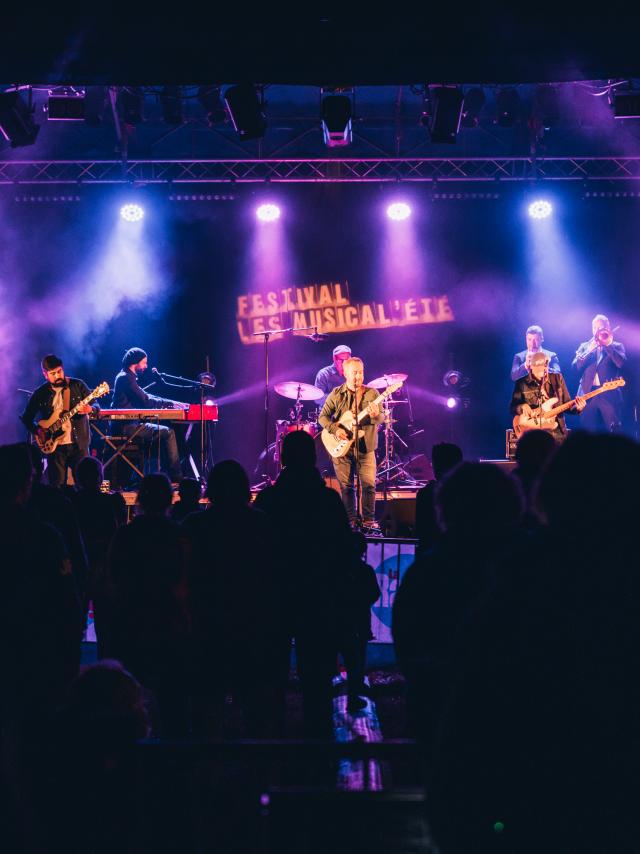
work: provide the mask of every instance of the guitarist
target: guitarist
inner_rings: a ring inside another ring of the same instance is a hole
[[[81,400],[90,394],[90,390],[81,379],[66,377],[62,360],[54,354],[48,354],[41,360],[41,369],[46,382],[37,388],[30,398],[20,419],[31,434],[43,436],[44,432],[37,422],[71,409]],[[89,454],[90,435],[88,414],[92,412],[97,416],[99,412],[99,405],[84,405],[75,416],[65,423],[63,434],[53,452],[48,456],[47,473],[48,481],[51,486],[61,486],[66,482],[67,468],[73,469],[78,461]]]
[[[341,439],[349,437],[347,433],[337,422],[348,410],[356,414],[366,410],[368,414],[360,423],[360,430],[364,435],[353,444],[346,455],[332,460],[336,476],[340,485],[342,499],[350,521],[356,521],[356,473],[360,482],[362,497],[361,515],[365,527],[375,529],[375,499],[377,427],[384,419],[379,406],[373,402],[379,395],[378,390],[364,386],[364,364],[360,358],[352,357],[343,362],[345,382],[332,390],[327,397],[318,419],[321,426]]]
[[[527,376],[516,381],[511,402],[511,412],[514,416],[522,414],[524,404],[528,404],[532,409],[536,409],[549,398],[556,397],[559,405],[570,402],[571,398],[562,374],[558,372],[552,372],[548,371],[549,361],[543,351],[538,351],[532,356],[529,371]],[[560,415],[556,417],[558,427],[548,431],[558,444],[566,438],[567,432],[564,416]],[[574,413],[579,413],[585,408],[586,402],[583,397],[576,397],[574,406],[570,411]]]

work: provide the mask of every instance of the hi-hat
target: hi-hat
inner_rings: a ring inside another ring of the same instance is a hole
[[[390,374],[383,375],[367,382],[366,385],[377,389],[384,389],[393,384],[399,382],[405,382],[409,375],[405,373],[392,373]]]
[[[297,400],[316,400],[324,397],[324,392],[316,386],[301,382],[293,381],[286,381],[275,384],[274,388],[277,393],[287,398]]]

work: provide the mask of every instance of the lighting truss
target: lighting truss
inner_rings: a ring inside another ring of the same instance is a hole
[[[278,182],[285,183],[311,183],[334,182],[354,183],[381,182],[466,182],[517,182],[537,180],[552,181],[619,181],[640,180],[640,157],[587,157],[513,158],[357,158],[192,160],[53,160],[41,161],[13,160],[0,162],[0,185],[63,184],[197,184]]]

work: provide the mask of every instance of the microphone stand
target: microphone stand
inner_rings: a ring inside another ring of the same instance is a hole
[[[201,480],[205,478],[205,451],[204,430],[205,426],[204,419],[204,397],[207,391],[212,392],[213,388],[211,384],[201,382],[193,379],[157,371],[157,375],[165,379],[170,379],[183,383],[185,388],[192,388],[200,390],[200,419],[201,435],[200,462],[201,466],[200,471]]]
[[[270,482],[268,469],[269,447],[269,341],[272,336],[278,334],[285,334],[296,332],[312,331],[314,336],[303,336],[308,337],[315,341],[324,340],[318,333],[318,327],[316,325],[305,327],[290,327],[283,329],[279,329],[252,333],[252,337],[262,337],[264,345],[264,372],[265,376],[264,397],[264,452],[265,472],[263,480]]]

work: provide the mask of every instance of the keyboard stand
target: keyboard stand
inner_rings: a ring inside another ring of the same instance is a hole
[[[114,452],[107,461],[103,463],[103,471],[120,456],[138,475],[142,479],[144,476],[143,472],[136,466],[126,454],[126,450],[133,445],[133,440],[144,426],[144,422],[140,422],[134,432],[129,436],[122,436],[126,441],[119,447],[112,441],[113,437],[101,430],[93,420],[90,420],[90,425],[93,430],[102,437],[106,444],[110,446]]]

